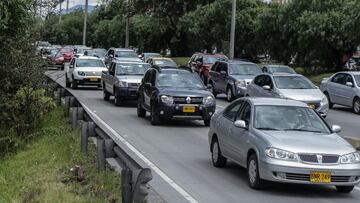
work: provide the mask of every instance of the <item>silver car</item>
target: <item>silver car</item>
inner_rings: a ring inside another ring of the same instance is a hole
[[[319,88],[315,86],[312,82],[305,77],[299,74],[276,73],[272,74],[261,74],[255,77],[253,81],[247,86],[247,91],[246,96],[257,97],[273,97],[277,98],[290,99],[305,102],[310,107],[316,109],[318,113],[324,117],[326,117],[328,113],[329,107],[327,97],[323,94]]]
[[[264,180],[277,182],[307,184],[334,185],[339,192],[351,192],[360,181],[360,155],[348,142],[336,134],[341,130],[340,126],[329,127],[325,121],[314,110],[304,103],[299,101],[273,98],[252,98],[246,97],[234,101],[225,109],[217,112],[213,115],[208,136],[213,165],[217,167],[224,167],[229,159],[246,168],[248,173],[248,181],[251,188],[257,189],[263,187]]]
[[[332,108],[334,104],[337,104],[345,106],[351,107],[356,114],[360,114],[360,72],[340,72],[333,75],[329,78],[324,79],[320,86],[321,91],[327,96],[329,103],[329,107]]]

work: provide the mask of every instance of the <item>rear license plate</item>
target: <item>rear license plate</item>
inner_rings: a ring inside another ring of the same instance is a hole
[[[183,106],[183,112],[188,113],[194,113],[195,111],[195,106]]]
[[[310,182],[319,183],[330,183],[331,181],[331,173],[327,172],[310,172]]]
[[[90,78],[90,81],[95,82],[99,81],[98,80],[98,78]]]

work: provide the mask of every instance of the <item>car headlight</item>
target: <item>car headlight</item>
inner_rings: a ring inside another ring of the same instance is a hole
[[[85,76],[85,72],[81,71],[78,71],[78,75],[83,76]]]
[[[246,81],[238,80],[236,82],[235,80],[235,85],[239,87],[246,87]]]
[[[124,81],[117,81],[115,85],[119,87],[127,87],[128,85],[128,83]]]
[[[360,154],[358,152],[354,152],[354,153],[347,154],[340,157],[340,163],[343,164],[359,163],[360,161]]]
[[[326,96],[323,96],[322,100],[321,101],[322,104],[324,104],[328,103],[328,100]]]
[[[298,161],[298,157],[296,153],[291,152],[275,148],[267,148],[265,151],[266,155],[269,157],[277,159],[292,161]]]
[[[203,104],[206,105],[210,105],[214,102],[214,98],[211,96],[206,96],[208,97],[204,97],[203,100]]]
[[[173,97],[164,95],[163,95],[160,97],[162,102],[166,104],[173,104],[174,102],[174,101]]]

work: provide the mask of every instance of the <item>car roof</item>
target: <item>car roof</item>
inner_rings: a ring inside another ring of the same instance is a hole
[[[291,68],[289,66],[280,64],[269,64],[264,66],[272,68],[283,67],[287,67]]]
[[[223,56],[228,57],[224,54],[223,54],[215,53],[217,54],[207,53],[197,52],[192,55],[199,55],[213,57],[220,57],[218,56],[223,57],[225,57]]]
[[[276,73],[269,74],[267,75],[280,76],[302,76],[303,78],[303,75],[295,73],[291,73],[279,72],[274,72]]]
[[[220,61],[222,62],[230,64],[248,64],[251,65],[249,64],[253,65],[257,65],[255,63],[239,60],[230,60],[228,61]]]
[[[151,65],[149,64],[144,62],[130,61],[117,61],[114,63],[119,64],[136,64],[147,65]]]
[[[98,58],[99,57],[87,56],[82,56],[84,55],[76,57],[79,59],[93,59],[102,60]]]
[[[276,106],[293,106],[304,107],[308,107],[308,105],[307,104],[300,101],[293,100],[289,99],[271,98],[253,97],[246,97],[245,100],[247,100],[253,104],[255,106],[265,105]]]
[[[129,51],[134,52],[134,50],[126,48],[110,48],[113,49],[116,51]]]
[[[360,75],[360,71],[342,71],[335,74],[342,73],[346,73],[354,75]]]
[[[156,60],[169,60],[174,61],[170,58],[164,57],[150,57],[151,59]]]
[[[176,73],[192,73],[188,70],[176,68],[166,68],[162,69],[158,72],[167,74]]]
[[[146,55],[150,54],[153,54],[160,55],[160,53],[152,52],[145,52],[141,54],[148,54]]]

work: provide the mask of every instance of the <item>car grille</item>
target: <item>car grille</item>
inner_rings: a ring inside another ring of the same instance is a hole
[[[129,88],[130,87],[137,88],[140,86],[140,83],[128,83]]]
[[[337,163],[339,158],[339,156],[337,155],[320,155],[321,157],[320,161],[318,158],[319,155],[313,154],[299,154],[299,159],[300,157],[301,161],[308,163],[313,163],[320,164],[324,163],[325,164],[330,164]]]
[[[85,74],[87,76],[101,76],[102,72],[94,71],[86,71]]]
[[[310,175],[308,174],[301,174],[289,173],[285,173],[287,181],[288,180],[305,181],[310,181]],[[342,183],[351,182],[350,180],[350,176],[331,176],[331,182],[334,183]]]
[[[175,104],[202,104],[203,98],[201,97],[190,97],[191,100],[190,103],[186,103],[188,102],[186,101],[187,97],[174,97],[174,100]]]

